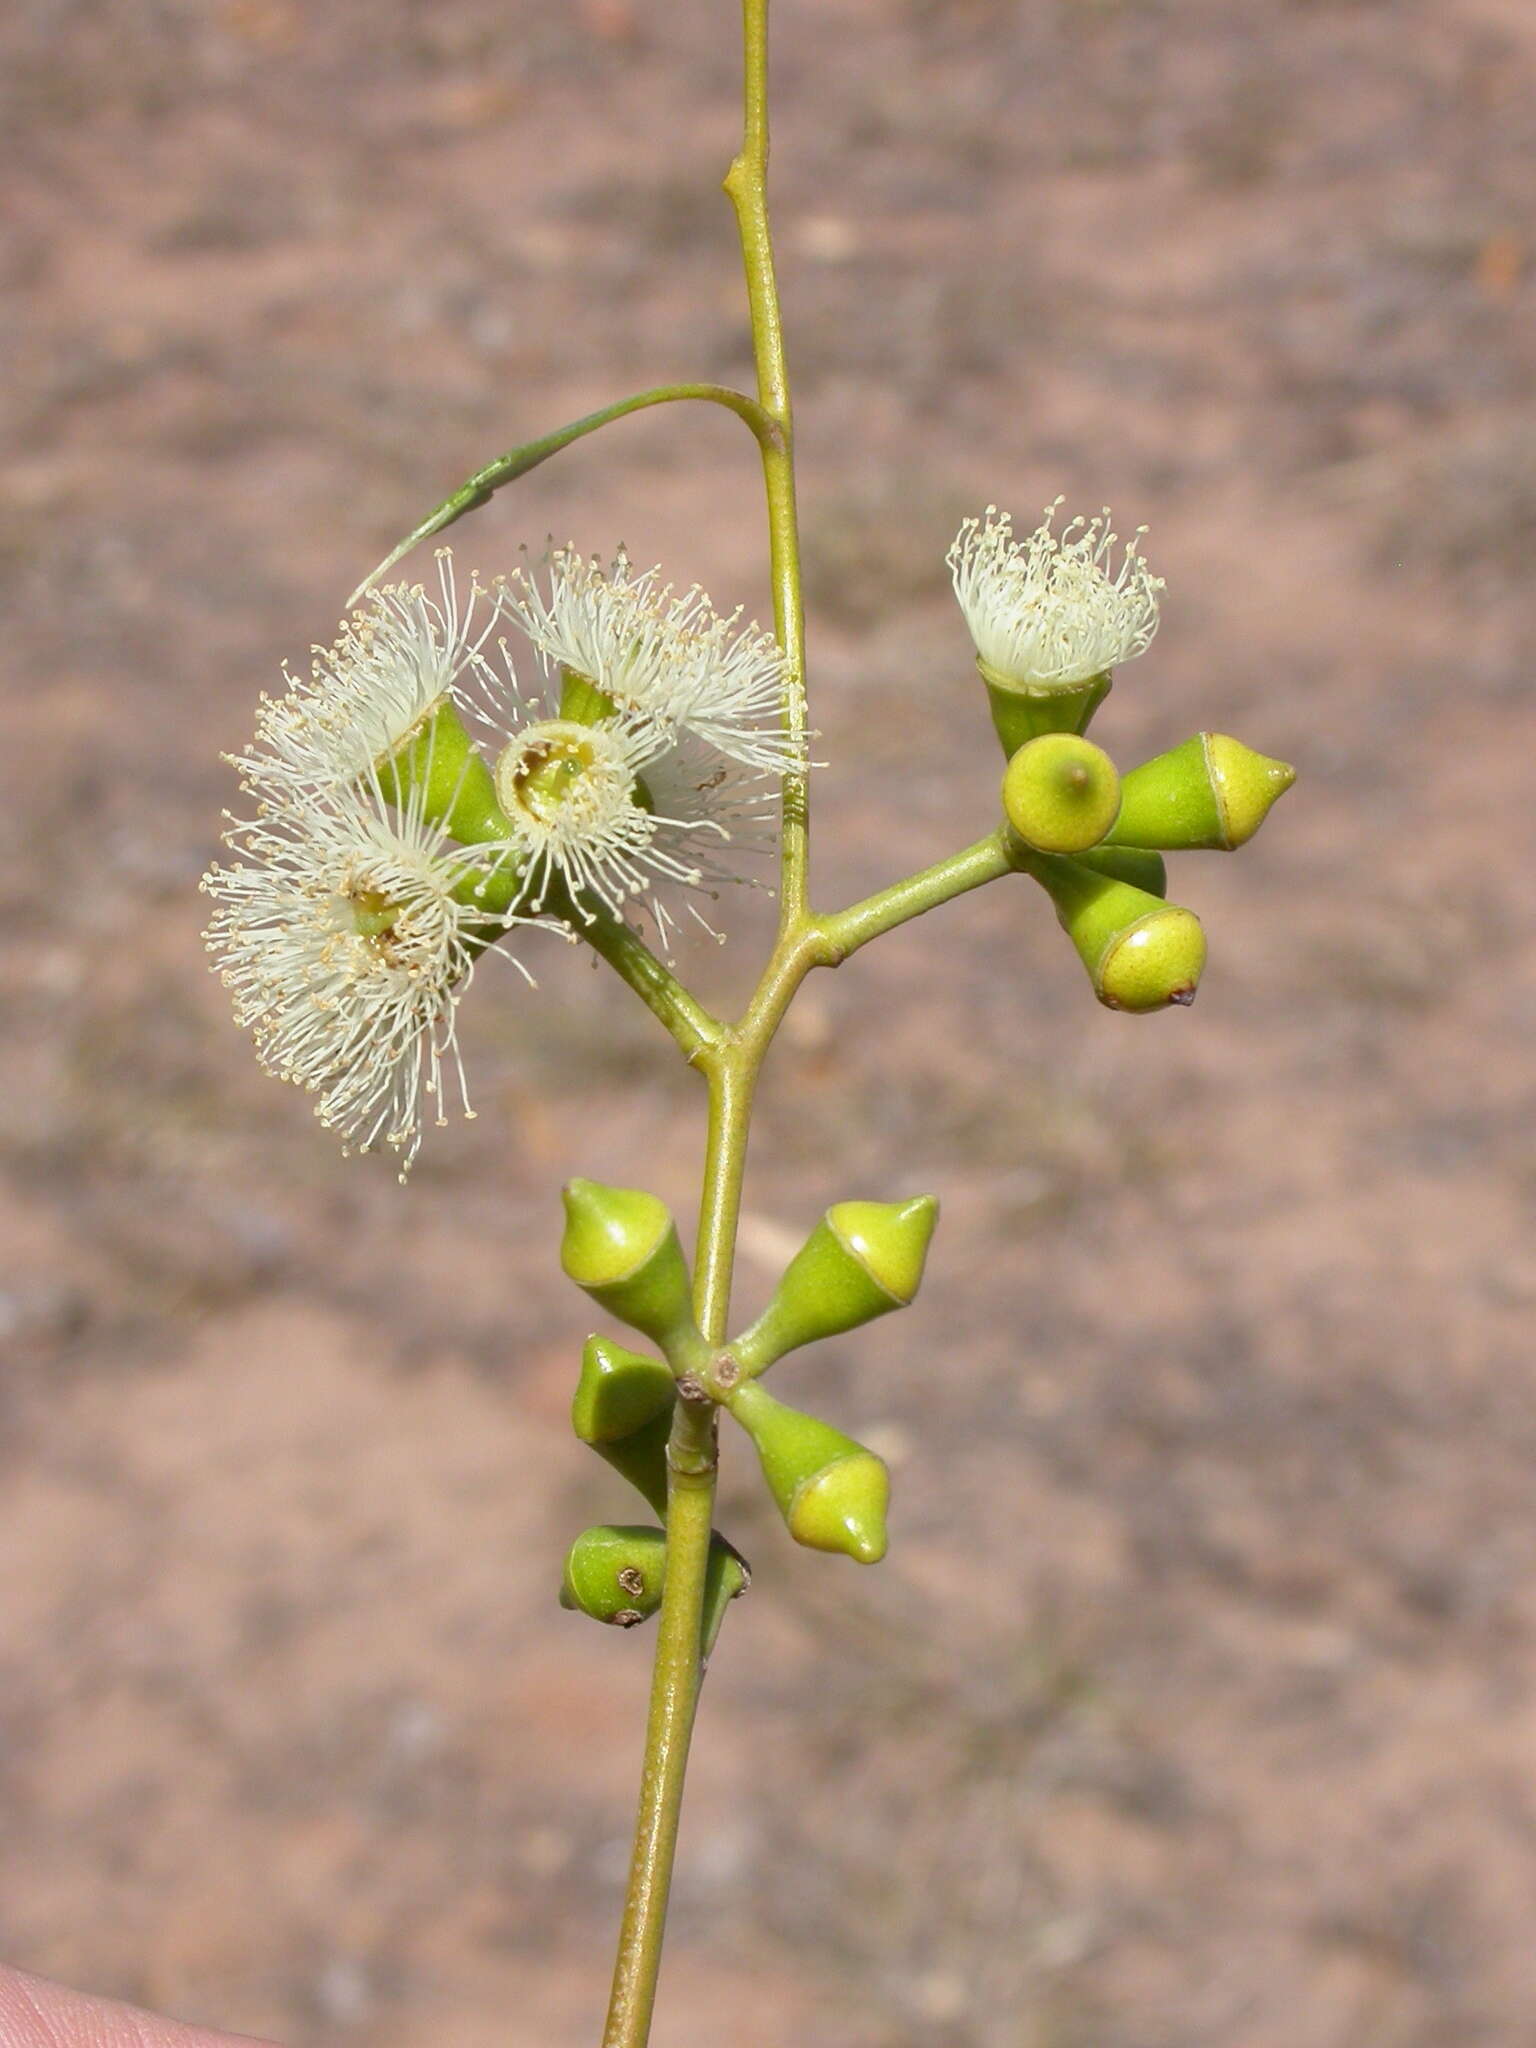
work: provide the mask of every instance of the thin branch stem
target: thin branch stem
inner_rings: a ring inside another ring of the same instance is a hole
[[[445,530],[465,514],[488,503],[495,492],[584,437],[617,420],[664,403],[697,401],[715,404],[733,412],[747,424],[765,454],[781,442],[780,427],[757,400],[728,387],[704,383],[666,385],[620,400],[497,458],[480,469],[414,527],[352,594],[347,603],[354,606],[368,589],[417,546]]]
[[[714,1405],[679,1401],[669,1453],[669,1487],[666,1523],[666,1569],[650,1700],[635,1841],[602,2048],[645,2048],[651,2029],[690,1742],[703,1678],[702,1628],[715,1484]]]
[[[1016,870],[1019,859],[1004,828],[968,847],[840,912],[820,916],[814,921],[820,944],[819,964],[836,965],[873,939],[950,900]]]
[[[769,140],[768,79],[768,0],[743,0],[744,60],[744,142],[723,183],[735,211],[743,255],[760,404],[779,430],[775,441],[759,436],[767,499],[771,578],[776,630],[789,667],[784,719],[801,765],[783,780],[779,933],[790,934],[806,914],[809,840],[808,781],[804,761],[807,729],[803,601],[795,487],[792,410],[766,193]]]
[[[637,1824],[603,2048],[646,2048],[654,2009],[690,1743],[704,1671],[703,1618],[717,1462],[714,1404],[678,1400],[669,1448],[665,1578],[648,1715]],[[696,1319],[712,1344],[723,1342],[756,1064],[718,1049],[702,1056],[709,1087],[709,1115],[694,1282]]]
[[[625,921],[597,904],[585,904],[580,912],[572,909],[566,919],[570,929],[605,960],[664,1025],[690,1064],[697,1063],[706,1049],[720,1044],[726,1030],[653,953]]]

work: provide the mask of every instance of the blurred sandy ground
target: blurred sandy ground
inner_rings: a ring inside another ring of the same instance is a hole
[[[743,1236],[743,1308],[828,1199],[937,1189],[946,1215],[920,1307],[783,1372],[783,1388],[878,1441],[899,1468],[893,1557],[877,1574],[792,1554],[735,1457],[724,1518],[759,1566],[710,1677],[657,2048],[1523,2048],[1536,2030],[1536,1637],[1532,1023],[1536,11],[1524,0],[781,0],[775,193],[800,414],[818,724],[818,895],[844,901],[981,830],[998,774],[941,559],[959,515],[996,497],[1024,519],[1056,491],[1138,523],[1169,586],[1163,635],[1101,716],[1123,760],[1215,723],[1303,764],[1304,783],[1241,860],[1187,859],[1174,886],[1207,916],[1214,958],[1196,1010],[1144,1021],[1101,1014],[1038,897],[998,886],[813,984],[775,1056]],[[381,1162],[342,1162],[299,1098],[260,1077],[202,960],[197,893],[257,691],[330,631],[356,577],[440,494],[499,448],[651,381],[748,375],[732,223],[716,188],[736,134],[735,8],[725,2],[13,0],[0,17],[5,984],[0,1552],[0,1951],[33,1968],[308,2047],[577,2048],[596,2039],[631,1809],[649,1638],[605,1636],[552,1602],[564,1542],[624,1500],[562,1419],[587,1312],[554,1269],[557,1184],[575,1170],[690,1197],[700,1106],[638,1005],[547,946],[537,998],[488,973],[465,1017],[480,1121],[431,1136],[408,1192]],[[554,532],[765,606],[752,450],[730,419],[674,415],[627,424],[538,473],[456,535],[460,560],[494,570]],[[749,974],[752,940],[686,964],[728,1001]]]

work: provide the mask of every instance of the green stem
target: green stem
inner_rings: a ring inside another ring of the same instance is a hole
[[[571,911],[566,920],[572,931],[602,957],[661,1021],[690,1063],[696,1065],[705,1051],[721,1042],[725,1029],[653,953],[625,921],[597,904],[584,903],[581,913]]]
[[[704,1671],[702,1630],[717,1464],[714,1403],[679,1400],[669,1444],[666,1570],[648,1715],[635,1841],[602,2048],[644,2048],[650,2036],[691,1738]],[[705,1336],[716,1345],[724,1340],[755,1065],[718,1050],[701,1056],[709,1083],[709,1121],[694,1284],[696,1317]]]
[[[768,81],[768,0],[743,0],[744,66],[744,142],[723,183],[735,210],[744,264],[760,405],[778,430],[774,436],[759,436],[768,508],[770,566],[776,631],[786,658],[788,677],[784,717],[802,765],[783,779],[779,933],[788,936],[803,919],[807,905],[809,831],[807,774],[803,762],[807,726],[803,605],[795,488],[792,411],[766,193],[769,140]]]
[[[642,2048],[649,2039],[689,1748],[703,1672],[701,1632],[715,1485],[713,1404],[679,1403],[669,1462],[665,1581],[648,1718],[637,1828],[603,2048]],[[679,1459],[691,1459],[700,1470],[679,1469]]]
[[[1020,862],[1004,828],[947,858],[896,883],[841,912],[820,916],[814,921],[820,942],[819,956],[821,964],[836,965],[876,937],[948,901],[1015,870]]]
[[[670,1446],[666,1577],[659,1625],[635,1842],[603,2048],[647,2048],[654,2005],[690,1740],[703,1673],[702,1620],[716,1468],[715,1409],[680,1400]],[[706,1339],[719,1345],[727,1332],[733,1262],[756,1077],[779,1018],[816,955],[807,907],[808,825],[804,768],[784,778],[779,938],[757,994],[737,1031],[700,1031],[690,1054],[709,1084],[709,1121],[695,1269],[696,1315]],[[806,727],[802,600],[793,463],[791,407],[767,209],[767,0],[743,0],[745,95],[743,145],[726,178],[742,245],[761,410],[772,430],[758,433],[765,482],[775,623],[788,673],[783,719],[803,759]]]

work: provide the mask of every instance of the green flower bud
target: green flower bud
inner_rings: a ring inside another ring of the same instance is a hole
[[[844,1332],[911,1302],[918,1290],[939,1207],[935,1196],[919,1196],[897,1204],[850,1200],[832,1206],[791,1261],[767,1309],[729,1351],[744,1373],[751,1377],[784,1354],[807,1343]]]
[[[1010,759],[1029,741],[1048,733],[1084,733],[1094,713],[1112,688],[1112,675],[1104,673],[1066,683],[1013,683],[978,658],[977,665],[985,683],[994,726],[1005,753]]]
[[[1010,761],[1002,783],[1002,805],[1012,828],[1029,846],[1048,853],[1077,853],[1099,844],[1114,823],[1120,807],[1120,783],[1114,764],[1102,749],[1074,733],[1050,733],[1027,742]]]
[[[509,851],[489,866],[481,865],[466,869],[450,891],[456,900],[473,910],[485,913],[483,934],[478,941],[469,933],[469,943],[480,952],[504,933],[508,916],[517,910],[527,892],[527,880],[521,861]]]
[[[1037,855],[1028,867],[1052,897],[1059,919],[1083,961],[1100,1001],[1108,1007],[1141,1013],[1193,1001],[1207,952],[1203,932],[1195,914],[1069,859]]]
[[[663,1529],[629,1525],[602,1525],[590,1528],[577,1538],[565,1560],[559,1597],[560,1605],[605,1623],[627,1628],[637,1625],[659,1610],[665,1586],[666,1540]],[[715,1643],[728,1604],[746,1590],[752,1577],[744,1559],[716,1532],[711,1537],[701,1627],[702,1652],[706,1657]]]
[[[664,1581],[666,1541],[663,1529],[640,1526],[602,1525],[585,1530],[574,1543],[565,1561],[559,1600],[562,1607],[583,1612],[594,1619],[616,1626],[632,1627],[650,1616],[660,1607]]]
[[[615,703],[592,680],[565,666],[561,671],[560,719],[579,724],[596,724],[615,715]]]
[[[1147,848],[1100,845],[1073,856],[1078,864],[1113,879],[1126,882],[1150,895],[1161,898],[1167,895],[1166,865],[1160,853]]]
[[[658,1514],[665,1515],[667,1492],[666,1451],[677,1390],[673,1374],[661,1362],[629,1351],[610,1340],[593,1335],[584,1346],[581,1373],[572,1406],[572,1422],[575,1435],[593,1448],[640,1492]]]
[[[1295,770],[1288,764],[1260,755],[1229,736],[1204,731],[1175,748],[1135,768],[1123,778],[1121,814],[1109,836],[1113,844],[1178,849],[1234,849],[1254,836],[1274,802],[1295,782]]]
[[[702,1654],[707,1660],[718,1637],[728,1606],[750,1587],[752,1572],[746,1561],[725,1538],[716,1533],[712,1535],[701,1627]]]
[[[676,1397],[676,1382],[670,1370],[659,1361],[630,1351],[610,1339],[595,1335],[589,1338],[583,1350],[581,1373],[571,1409],[574,1433],[589,1446],[624,1439],[660,1415],[670,1413]]]
[[[780,1403],[755,1381],[746,1381],[733,1392],[727,1405],[754,1442],[767,1482],[793,1539],[810,1548],[849,1555],[862,1563],[877,1563],[887,1551],[886,1514],[889,1497],[889,1474],[879,1457],[826,1423]]]
[[[374,766],[380,788],[387,800],[401,806],[414,796],[428,822],[442,826],[452,838],[469,845],[511,838],[513,829],[497,798],[491,771],[477,752],[453,702],[444,700],[394,753]]]
[[[673,1219],[660,1199],[644,1191],[617,1188],[577,1178],[563,1190],[566,1222],[561,1251],[563,1270],[613,1317],[643,1331],[669,1355],[680,1349],[691,1361],[702,1344],[693,1319],[688,1275]]]

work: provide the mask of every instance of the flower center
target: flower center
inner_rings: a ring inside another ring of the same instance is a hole
[[[352,928],[359,937],[376,938],[390,930],[400,915],[401,906],[391,901],[378,890],[367,886],[354,884],[346,891],[344,899],[350,913]]]
[[[495,767],[496,794],[507,814],[527,824],[547,830],[575,813],[627,798],[632,777],[601,730],[567,718],[534,725],[504,750]]]

